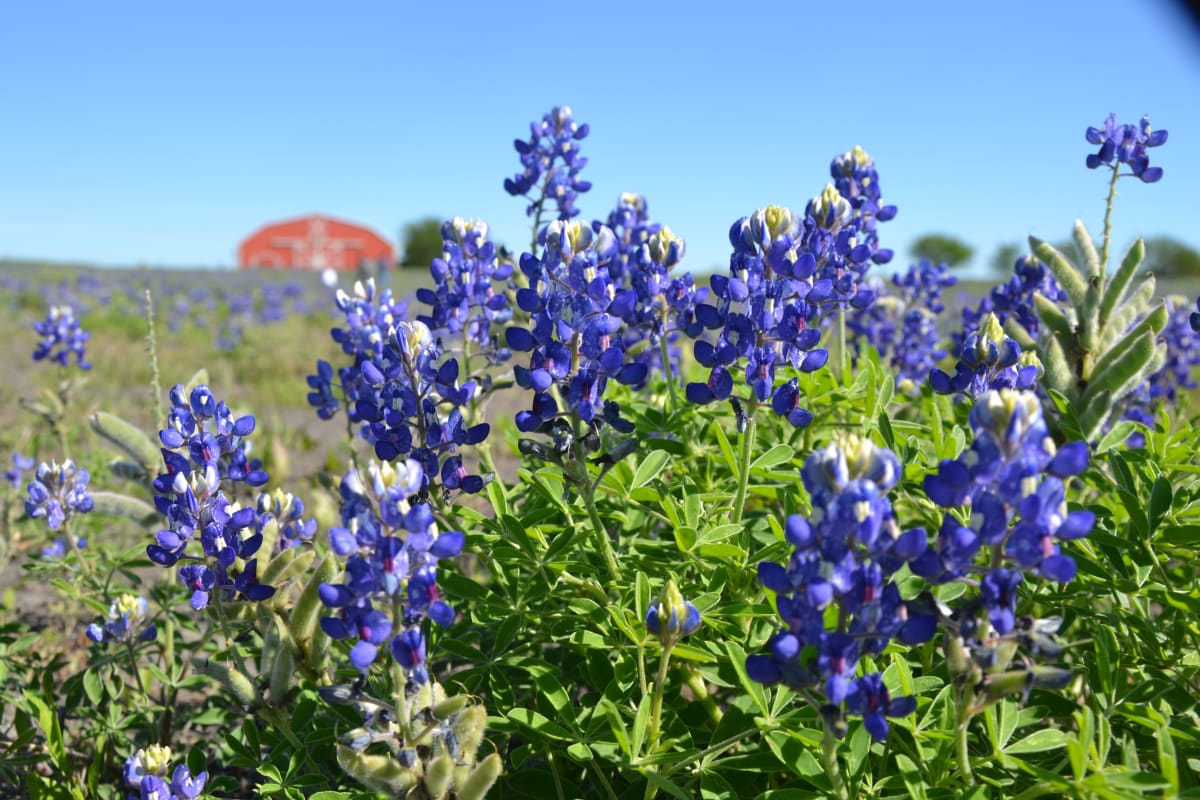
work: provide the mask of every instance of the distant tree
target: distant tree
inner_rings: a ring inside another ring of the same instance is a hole
[[[1019,243],[1009,242],[998,246],[990,261],[990,266],[993,273],[997,275],[1008,275],[1013,272],[1015,262],[1024,254],[1025,250]]]
[[[1163,277],[1184,276],[1200,276],[1200,252],[1188,245],[1170,236],[1158,236],[1145,240],[1146,255],[1142,264],[1143,268]]]
[[[961,265],[971,258],[974,252],[972,247],[959,239],[945,234],[927,234],[915,240],[910,249],[911,254],[918,259],[929,259],[933,264],[944,263],[951,268]]]
[[[443,250],[441,231],[442,221],[434,217],[427,217],[404,226],[402,238],[402,254],[400,258],[400,264],[405,267],[428,268],[434,259],[441,257]]]

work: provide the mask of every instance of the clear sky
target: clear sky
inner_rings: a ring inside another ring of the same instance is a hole
[[[594,189],[579,201],[585,219],[604,218],[623,190],[646,194],[652,217],[687,239],[686,265],[699,272],[728,262],[728,226],[768,203],[801,208],[824,187],[831,158],[859,143],[876,158],[885,199],[901,211],[880,233],[905,264],[909,242],[923,232],[949,232],[976,246],[981,266],[1002,241],[1066,238],[1076,217],[1100,232],[1106,176],[1086,169],[1084,130],[1113,112],[1131,123],[1147,113],[1171,138],[1150,155],[1166,174],[1157,185],[1122,180],[1114,236],[1122,246],[1137,234],[1170,234],[1200,248],[1197,193],[1200,179],[1200,29],[1170,0],[1042,0],[1027,2],[520,3],[299,2],[107,3],[44,1],[0,6],[0,256],[115,264],[232,265],[238,241],[266,221],[317,211],[365,223],[394,241],[402,224],[429,215],[483,217],[498,239],[517,249],[529,241],[523,203],[501,189],[519,165],[511,142],[554,105],[567,103],[592,132],[583,144]]]

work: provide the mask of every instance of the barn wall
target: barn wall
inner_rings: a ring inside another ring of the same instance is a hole
[[[243,241],[239,248],[239,267],[247,268],[356,270],[361,263],[394,263],[394,250],[390,244],[368,228],[328,217],[314,215],[267,225]]]

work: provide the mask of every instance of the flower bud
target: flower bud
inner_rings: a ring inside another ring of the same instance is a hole
[[[645,622],[647,629],[658,638],[664,648],[670,648],[682,638],[698,629],[701,623],[701,619],[698,609],[690,602],[685,600],[673,580],[669,580],[656,606],[652,605],[647,614]]]

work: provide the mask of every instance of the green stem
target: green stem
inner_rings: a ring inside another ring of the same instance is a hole
[[[1117,182],[1119,175],[1118,168],[1114,166],[1107,199],[1103,230],[1103,238],[1101,256],[1101,268],[1100,273],[1103,279],[1107,274],[1111,235],[1111,216],[1113,208]]]
[[[412,725],[410,705],[405,691],[406,679],[404,668],[397,659],[391,658],[394,688],[394,700],[403,743],[407,746],[412,739]],[[403,620],[403,598],[399,592],[393,598],[393,620]]]
[[[676,378],[670,367],[669,350],[665,323],[663,333],[660,339],[660,346],[663,371],[667,383],[669,403],[667,411],[672,412],[676,411],[679,407],[677,399],[675,382]]]
[[[599,547],[609,572],[613,588],[617,585],[619,571],[617,562],[609,535],[601,519],[596,506],[594,489],[590,483],[585,481],[580,488]]]
[[[145,309],[147,325],[147,349],[150,360],[151,374],[151,388],[154,405],[156,423],[166,425],[167,418],[162,398],[160,370],[157,355],[157,342],[153,311],[152,296],[151,291],[148,287],[145,291]]]
[[[660,731],[663,698],[670,656],[670,649],[665,647],[659,666],[654,688],[650,720],[647,733],[647,754],[651,755],[657,750]]]
[[[149,702],[149,697],[146,691],[138,666],[137,661],[132,642],[126,641],[126,649],[130,664],[130,668],[135,678],[143,702]]]
[[[68,522],[65,527],[64,534],[86,581],[89,586],[95,586],[93,579],[92,566],[78,546],[75,532],[72,525]]]
[[[753,452],[753,446],[756,427],[755,416],[755,410],[753,406],[747,411],[748,417],[746,427],[743,437],[739,467],[739,480],[733,506],[732,521],[736,524],[741,522],[743,514],[748,485],[751,459]],[[745,544],[749,544],[747,535]]]
[[[840,771],[837,757],[838,741],[826,726],[822,742],[822,751],[825,770],[831,784],[832,796],[841,800],[849,800],[848,790]]]
[[[958,717],[955,730],[956,738],[956,751],[960,766],[960,773],[968,786],[973,786],[975,782],[970,762],[969,745],[969,726],[972,715],[967,709],[970,693],[969,689],[964,688],[960,690],[961,694],[958,705]]]
[[[846,377],[850,372],[850,359],[847,345],[846,326],[846,313],[844,308],[839,305],[836,316],[835,343],[837,353],[835,367],[839,381],[844,382]]]

